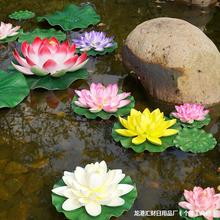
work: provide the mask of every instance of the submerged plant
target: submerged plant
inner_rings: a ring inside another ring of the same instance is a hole
[[[212,220],[215,218],[220,218],[220,194],[216,194],[214,188],[210,188],[210,187],[204,189],[200,187],[195,187],[194,186],[193,191],[184,190],[184,197],[185,201],[183,201],[179,202],[179,206],[181,207],[180,211],[180,215],[185,218],[188,219],[198,219],[195,217],[203,217],[208,220]]]
[[[3,39],[4,40],[7,38],[13,37],[18,35],[19,34],[18,30],[20,29],[20,26],[13,27],[12,24],[8,23],[1,22],[0,27],[0,43]]]
[[[206,115],[210,112],[209,111],[204,109],[204,106],[199,104],[191,104],[187,103],[179,106],[175,106],[176,112],[172,112],[171,114],[176,118],[180,120],[181,122],[186,123],[192,124],[195,121],[201,121],[205,120]]]
[[[162,142],[160,138],[163,137],[170,136],[178,133],[178,130],[174,129],[170,129],[170,127],[174,125],[177,121],[174,119],[170,120],[166,120],[163,113],[158,109],[157,109],[152,112],[151,113],[147,107],[143,112],[143,113],[134,109],[131,110],[130,116],[127,117],[127,120],[120,117],[119,116],[119,120],[121,124],[124,128],[122,129],[118,129],[114,130],[120,135],[127,137],[132,137],[132,143],[136,145],[137,145],[141,144],[147,140],[148,141],[154,144],[158,145],[162,145]]]
[[[57,210],[64,213],[68,219],[83,219],[85,220],[90,219],[94,219],[94,217],[100,217],[101,220],[109,219],[113,216],[119,216],[126,210],[130,209],[137,195],[136,189],[130,178],[125,176],[120,169],[112,170],[108,170],[106,163],[103,160],[102,162],[98,162],[86,165],[85,168],[77,167],[73,173],[65,171],[61,181],[53,189],[52,200]]]
[[[93,50],[94,52],[111,52],[110,50],[105,50],[112,48],[112,51],[117,47],[115,42],[113,41],[113,37],[107,37],[106,34],[107,33],[95,31],[89,31],[91,32],[86,32],[80,35],[79,38],[77,38],[73,39],[74,44],[75,43],[77,48],[81,51],[88,51]],[[97,54],[95,53],[94,53],[95,56]],[[98,54],[100,53],[97,53]]]
[[[87,55],[88,54],[84,53],[80,56],[74,53],[76,48],[74,44],[73,45],[69,45],[68,41],[61,44],[55,37],[49,38],[51,39],[46,38],[42,40],[37,36],[31,45],[25,41],[21,44],[21,49],[23,57],[20,56],[16,49],[13,54],[15,58],[20,65],[18,65],[12,62],[14,68],[26,75],[32,75],[43,76],[50,75],[53,77],[60,77],[64,75],[68,72],[72,72],[81,69],[87,62]]]

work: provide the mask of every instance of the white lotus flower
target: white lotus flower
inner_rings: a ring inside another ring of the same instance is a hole
[[[73,173],[65,171],[62,178],[66,186],[58,187],[53,189],[52,192],[56,194],[67,198],[63,204],[62,203],[62,208],[66,211],[71,211],[79,208],[84,206],[87,213],[92,216],[97,216],[101,214],[101,205],[113,207],[121,206],[126,202],[120,197],[126,194],[133,190],[134,186],[127,184],[119,184],[124,178],[126,174],[123,174],[121,169],[107,170],[107,166],[104,160],[103,162],[92,164],[88,164],[85,168],[77,167]]]
[[[18,34],[18,30],[20,29],[20,26],[17,26],[13,28],[12,25],[13,24],[7,23],[7,24],[3,22],[1,22],[0,27],[0,40],[2,40],[8,37],[10,37],[14,36]]]

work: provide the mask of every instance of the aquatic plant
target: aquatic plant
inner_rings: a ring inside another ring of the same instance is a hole
[[[13,27],[12,24],[8,23],[1,22],[0,27],[0,42],[4,40],[7,40],[8,37],[9,42],[11,37],[13,41],[15,36],[16,37],[17,37],[19,33],[20,26]]]
[[[77,6],[73,4],[71,4],[66,7],[65,7],[63,11],[58,11],[50,15],[46,15],[41,17],[37,17],[39,22],[46,20],[49,24],[53,26],[58,25],[65,31],[69,31],[73,29],[80,28],[86,28],[90,25],[94,25],[100,22],[100,17],[92,6],[91,4],[86,4],[81,6]]]
[[[80,35],[78,38],[74,38],[73,41],[76,45],[76,46],[79,50],[80,51],[87,51],[89,56],[90,55],[94,56],[97,55],[103,55],[106,53],[108,53],[114,51],[117,47],[117,45],[115,41],[114,43],[113,37],[107,37],[105,32],[91,31],[90,32],[86,32]]]
[[[52,201],[57,210],[64,213],[68,219],[82,219],[87,220],[97,218],[102,220],[109,219],[113,216],[119,216],[126,210],[130,209],[137,195],[136,187],[135,186],[130,178],[125,176],[121,169],[109,170],[108,169],[105,161],[87,164],[84,168],[77,166],[73,173],[65,171],[61,181],[56,184],[52,190]]]
[[[216,194],[214,188],[210,188],[210,187],[204,189],[200,187],[195,187],[194,186],[193,191],[184,190],[184,201],[179,202],[180,210],[180,216],[187,219],[198,219],[195,217],[203,217],[208,220],[212,220],[215,218],[220,218],[220,194]]]
[[[27,10],[19,10],[21,11],[16,11],[9,15],[9,18],[17,20],[25,20],[33,18],[35,15],[35,13],[31,11]]]
[[[131,110],[130,116],[128,116],[127,120],[120,117],[119,116],[119,120],[121,124],[124,128],[122,129],[116,129],[116,132],[120,135],[128,137],[133,137],[132,139],[132,143],[137,145],[141,144],[147,140],[154,144],[158,145],[162,145],[162,142],[160,138],[163,137],[170,136],[178,133],[178,130],[174,129],[168,129],[176,123],[175,119],[170,120],[166,120],[163,113],[158,109],[157,109],[152,112],[151,113],[147,107],[141,114],[141,112],[134,109]]]
[[[130,109],[134,107],[134,98],[128,93],[124,92],[120,92],[117,84],[110,84],[106,86],[100,83],[92,83],[89,90],[85,89],[81,90],[75,90],[76,95],[73,100],[72,105],[74,112],[80,115],[85,115],[88,119],[93,119],[97,117],[101,117],[103,119],[109,119],[112,115],[117,116],[128,114],[130,111]]]
[[[16,49],[13,54],[15,58],[20,65],[18,65],[12,62],[13,67],[22,73],[27,75],[31,75],[44,76],[49,75],[53,77],[60,77],[64,75],[68,72],[73,72],[82,68],[87,62],[87,56],[85,52],[80,56],[74,54],[76,48],[74,44],[70,46],[67,41],[61,44],[55,37],[48,39],[46,38],[42,40],[37,36],[31,45],[25,41],[21,44],[21,50],[24,57],[21,57]]]
[[[179,106],[175,106],[176,112],[172,112],[171,114],[182,122],[191,124],[195,121],[201,121],[205,120],[206,115],[210,112],[209,111],[204,109],[204,106],[199,104],[192,104],[186,103],[184,104]]]

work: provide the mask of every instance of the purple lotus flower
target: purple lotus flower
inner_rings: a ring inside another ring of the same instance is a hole
[[[113,39],[113,37],[106,37],[106,33],[104,32],[90,31],[92,32],[86,32],[80,35],[79,38],[73,39],[73,42],[77,45],[75,46],[81,50],[79,51],[88,51],[92,49],[96,51],[104,51],[106,47],[107,48],[112,47],[114,42]]]
[[[177,118],[181,121],[185,123],[193,123],[196,119],[196,121],[200,121],[204,120],[206,116],[209,112],[209,111],[204,109],[204,106],[203,106],[199,104],[191,104],[187,103],[179,106],[175,106],[176,110],[176,112],[172,112],[172,115]]]

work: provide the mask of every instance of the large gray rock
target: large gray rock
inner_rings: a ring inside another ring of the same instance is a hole
[[[128,68],[136,74],[145,89],[152,96],[164,101],[178,104],[187,102],[196,103],[201,103],[207,105],[211,105],[220,102],[220,53],[212,41],[198,28],[183,20],[171,18],[157,18],[145,22],[137,26],[129,35],[126,40],[123,50],[123,62]]]

